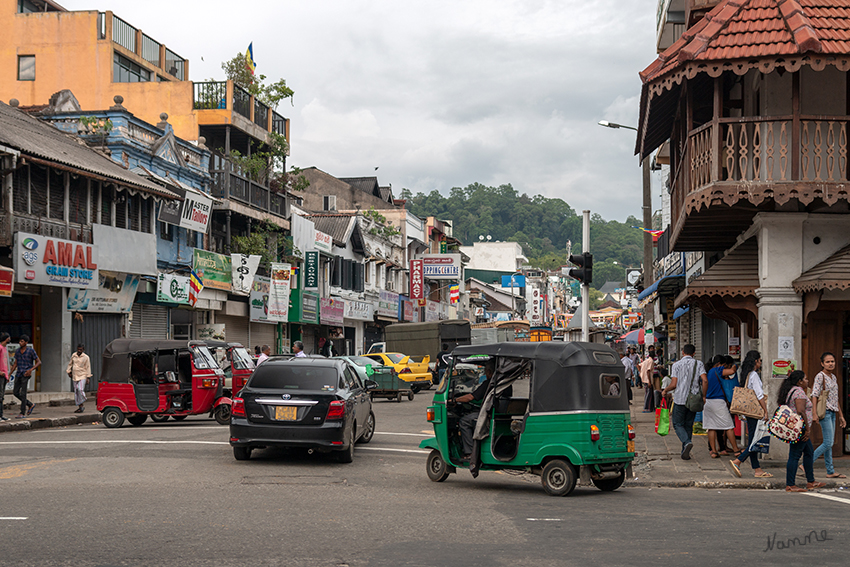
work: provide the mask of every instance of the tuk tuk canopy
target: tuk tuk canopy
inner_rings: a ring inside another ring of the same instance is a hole
[[[172,350],[187,349],[195,345],[206,345],[205,341],[166,340],[146,339],[116,339],[109,343],[106,347],[103,354],[103,358],[112,358],[117,355],[126,355],[131,353],[162,350]]]
[[[155,378],[153,374],[156,361],[155,353],[172,351],[189,350],[194,346],[205,346],[205,342],[201,341],[138,339],[116,339],[109,343],[104,350],[102,361],[101,381],[117,383],[135,382],[140,383],[155,383]],[[169,366],[168,370],[177,370],[177,360],[172,356],[173,361]],[[152,353],[146,357],[143,353]]]

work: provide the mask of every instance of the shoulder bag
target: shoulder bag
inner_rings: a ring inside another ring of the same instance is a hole
[[[821,377],[822,387],[821,394],[818,398],[818,402],[816,407],[816,411],[818,419],[821,420],[825,418],[826,412],[826,404],[828,395],[828,391],[826,389],[825,378],[825,374],[822,372],[817,375]]]
[[[759,419],[764,418],[764,412],[753,389],[742,387],[735,387],[729,413],[736,415],[741,415],[747,417]]]
[[[781,440],[787,443],[796,443],[802,436],[806,426],[806,421],[801,415],[797,413],[796,409],[787,404],[786,398],[786,405],[779,406],[768,423],[768,428],[771,434]]]
[[[697,386],[696,393],[693,393],[693,387],[696,376],[697,366],[697,362],[695,359],[694,362],[689,390],[686,401],[685,406],[688,410],[696,413],[702,411],[704,406],[703,396],[702,394],[700,382],[697,380]]]

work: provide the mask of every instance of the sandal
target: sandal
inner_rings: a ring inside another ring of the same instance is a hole
[[[835,473],[831,474],[827,474],[826,477],[829,478],[836,478],[843,479],[847,478],[847,476],[843,474],[839,473]]]
[[[737,477],[742,477],[742,474],[738,465],[736,465],[734,461],[728,461],[731,466],[734,472]]]
[[[729,454],[729,452],[725,450],[718,452],[718,455],[724,456],[728,456]]]
[[[786,492],[806,492],[809,491],[805,488],[804,488],[797,486],[786,486]]]
[[[807,489],[813,489],[822,488],[826,486],[826,484],[821,482],[808,482],[806,486]]]
[[[771,477],[775,476],[768,472],[764,472],[758,473],[754,473],[754,477],[759,478],[773,478]]]
[[[719,458],[719,454],[717,452],[711,451],[710,453],[710,457],[713,458]]]

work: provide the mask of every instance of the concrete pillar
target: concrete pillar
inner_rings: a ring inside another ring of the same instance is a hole
[[[67,288],[42,286],[41,331],[41,352],[37,353],[42,360],[41,373],[41,392],[71,392],[71,380],[65,372],[66,367],[72,353],[72,314],[66,309],[67,301]]]

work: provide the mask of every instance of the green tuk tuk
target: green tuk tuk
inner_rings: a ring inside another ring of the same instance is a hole
[[[435,436],[422,442],[419,447],[432,450],[427,459],[427,474],[432,481],[442,482],[459,467],[468,466],[474,478],[482,470],[514,469],[540,475],[544,490],[551,495],[564,496],[570,494],[579,480],[605,491],[614,491],[623,484],[634,457],[634,430],[631,424],[623,365],[614,350],[602,344],[571,342],[511,343],[456,347],[452,353],[452,360],[427,411],[427,418],[434,426]],[[471,452],[464,456],[464,439]]]

